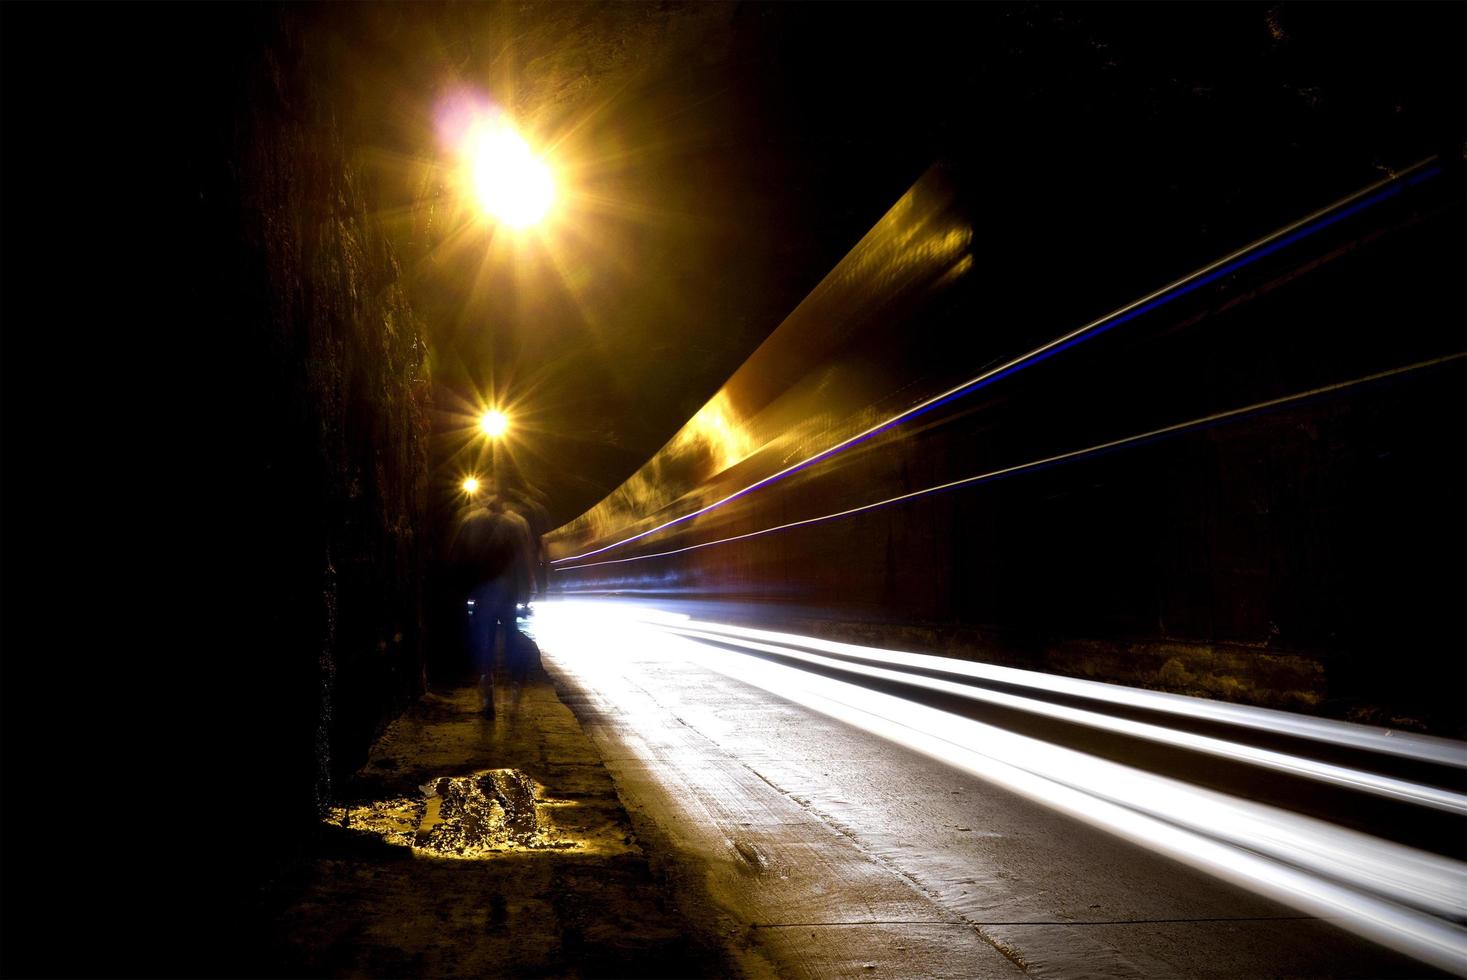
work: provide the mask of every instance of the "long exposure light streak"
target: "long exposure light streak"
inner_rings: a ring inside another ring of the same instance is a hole
[[[594,686],[603,673],[616,670],[606,651],[618,643],[663,652],[836,719],[933,758],[1158,853],[1321,918],[1444,970],[1467,974],[1467,930],[1451,920],[1467,917],[1467,866],[1458,861],[1116,763],[838,679],[704,645],[638,624],[627,617],[600,617],[594,603],[546,603],[542,637],[550,657]]]
[[[995,704],[1051,718],[1257,766],[1366,793],[1461,815],[1467,814],[1467,795],[1312,759],[1095,712],[882,667],[852,663],[789,648],[698,629],[693,623],[683,626],[669,625],[662,628],[678,635],[730,644],[864,677],[890,681],[958,697]]]
[[[1386,945],[1457,973],[1467,970],[1467,931],[1428,913],[1372,893],[1384,888],[1391,894],[1409,894],[1424,904],[1454,903],[1451,915],[1463,915],[1464,880],[1460,863],[1418,852],[1405,867],[1394,868],[1391,857],[1410,850],[1378,841],[1386,848],[1349,858],[1352,849],[1371,839],[1303,817],[1189,786],[846,683],[771,664],[717,663],[717,657],[689,654],[701,665],[919,751],[1211,874],[1325,918]],[[1414,872],[1422,867],[1435,869],[1426,889],[1417,889]]]
[[[1100,799],[1216,839],[1224,840],[1367,891],[1380,891],[1397,901],[1453,917],[1467,912],[1467,867],[1459,862],[1266,805],[1232,797],[1056,745],[850,683],[775,664],[692,649],[684,656],[704,667],[829,714],[817,705],[821,699],[869,716],[857,726],[870,731],[874,720],[887,736],[908,745],[914,735],[947,743],[936,756],[950,762],[967,754],[983,757],[1075,789],[1093,800]]]
[[[1360,386],[1463,359],[1467,352],[1458,353],[1415,363],[1200,417],[1099,444],[997,469],[824,515],[790,522],[736,535],[668,550],[623,558],[580,563],[556,570],[563,571],[661,558],[745,540],[795,528],[827,522],[960,487],[969,486],[1120,449],[1129,448],[1167,437],[1237,419]]]
[[[1412,186],[1440,173],[1432,156],[1315,211],[1113,311],[984,372],[833,445],[693,511],[596,549],[552,560],[552,566],[602,554],[693,519],[835,455],[906,422],[974,392],[1177,299],[1399,193],[1404,186]]]
[[[626,618],[664,627],[683,627],[721,638],[745,638],[777,645],[782,653],[791,648],[823,651],[844,659],[853,659],[880,666],[897,665],[1054,694],[1083,698],[1094,703],[1132,708],[1283,735],[1437,765],[1467,769],[1467,744],[1449,739],[1296,714],[1291,712],[1150,690],[954,658],[852,644],[815,637],[692,619],[689,615],[626,603],[617,603],[626,607]]]

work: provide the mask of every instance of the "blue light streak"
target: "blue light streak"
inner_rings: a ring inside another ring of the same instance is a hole
[[[1443,172],[1432,156],[1310,214],[1139,299],[886,420],[862,432],[700,508],[607,545],[586,552],[552,560],[553,566],[605,553],[693,519],[863,443],[913,419],[922,416],[1153,311],[1367,209],[1399,194],[1404,186],[1414,186]]]
[[[825,515],[791,522],[737,535],[669,550],[624,558],[587,562],[556,570],[565,571],[667,557],[705,548],[746,540],[782,531],[826,522],[944,491],[993,481],[1022,473],[1036,472],[1055,466],[1124,449],[1135,448],[1174,436],[1252,417],[1265,412],[1292,406],[1349,389],[1385,381],[1402,375],[1467,359],[1467,351],[1453,354],[1225,411],[1048,457],[1009,466]]]

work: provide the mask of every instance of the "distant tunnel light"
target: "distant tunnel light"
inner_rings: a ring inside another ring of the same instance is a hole
[[[462,490],[467,494],[471,496],[479,491],[480,483],[475,477],[469,477],[464,479],[461,485]]]
[[[512,129],[501,125],[483,127],[472,139],[469,151],[469,164],[473,190],[485,212],[510,228],[522,229],[538,223],[548,214],[555,200],[555,183],[549,166],[535,155],[524,139]]]

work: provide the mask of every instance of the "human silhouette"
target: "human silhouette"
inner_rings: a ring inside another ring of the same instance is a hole
[[[544,502],[544,494],[528,482],[521,482],[506,488],[504,496],[509,507],[527,521],[531,545],[533,582],[532,592],[535,596],[543,597],[548,587],[548,556],[544,542],[545,535],[551,530],[549,512]]]
[[[463,597],[464,634],[470,663],[478,678],[481,711],[488,716],[494,715],[494,675],[498,651],[502,651],[516,690],[522,686],[526,673],[523,639],[515,626],[516,606],[527,601],[534,582],[533,551],[529,528],[524,519],[508,509],[503,499],[492,494],[481,506],[471,506],[461,514],[448,547],[457,589]]]

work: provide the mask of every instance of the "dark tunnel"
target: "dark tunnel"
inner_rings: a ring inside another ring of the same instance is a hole
[[[7,976],[284,976],[300,966],[273,946],[277,895],[295,883],[384,729],[427,694],[472,679],[459,636],[463,602],[445,563],[466,476],[492,471],[545,498],[556,559],[590,552],[699,507],[1361,188],[1431,170],[1435,177],[1065,359],[788,481],[775,491],[615,553],[641,565],[557,569],[550,592],[739,606],[730,621],[853,641],[1462,739],[1465,617],[1463,364],[1193,436],[1056,469],[723,552],[660,553],[822,516],[995,468],[1405,364],[1461,355],[1463,8],[1450,5],[954,5],[951,9],[797,4],[386,4],[361,5],[3,5],[0,91],[2,646],[1,972]],[[556,133],[583,211],[558,253],[517,253],[461,217],[438,145],[446,112],[463,91],[489,91],[533,133]],[[967,229],[943,268],[861,265],[863,242],[926,193],[938,218]],[[736,459],[677,441],[701,409],[726,395],[750,429]],[[487,405],[519,406],[514,438],[492,456],[474,421]],[[1183,678],[1204,650],[1242,682]],[[379,976],[423,969],[383,960]]]

